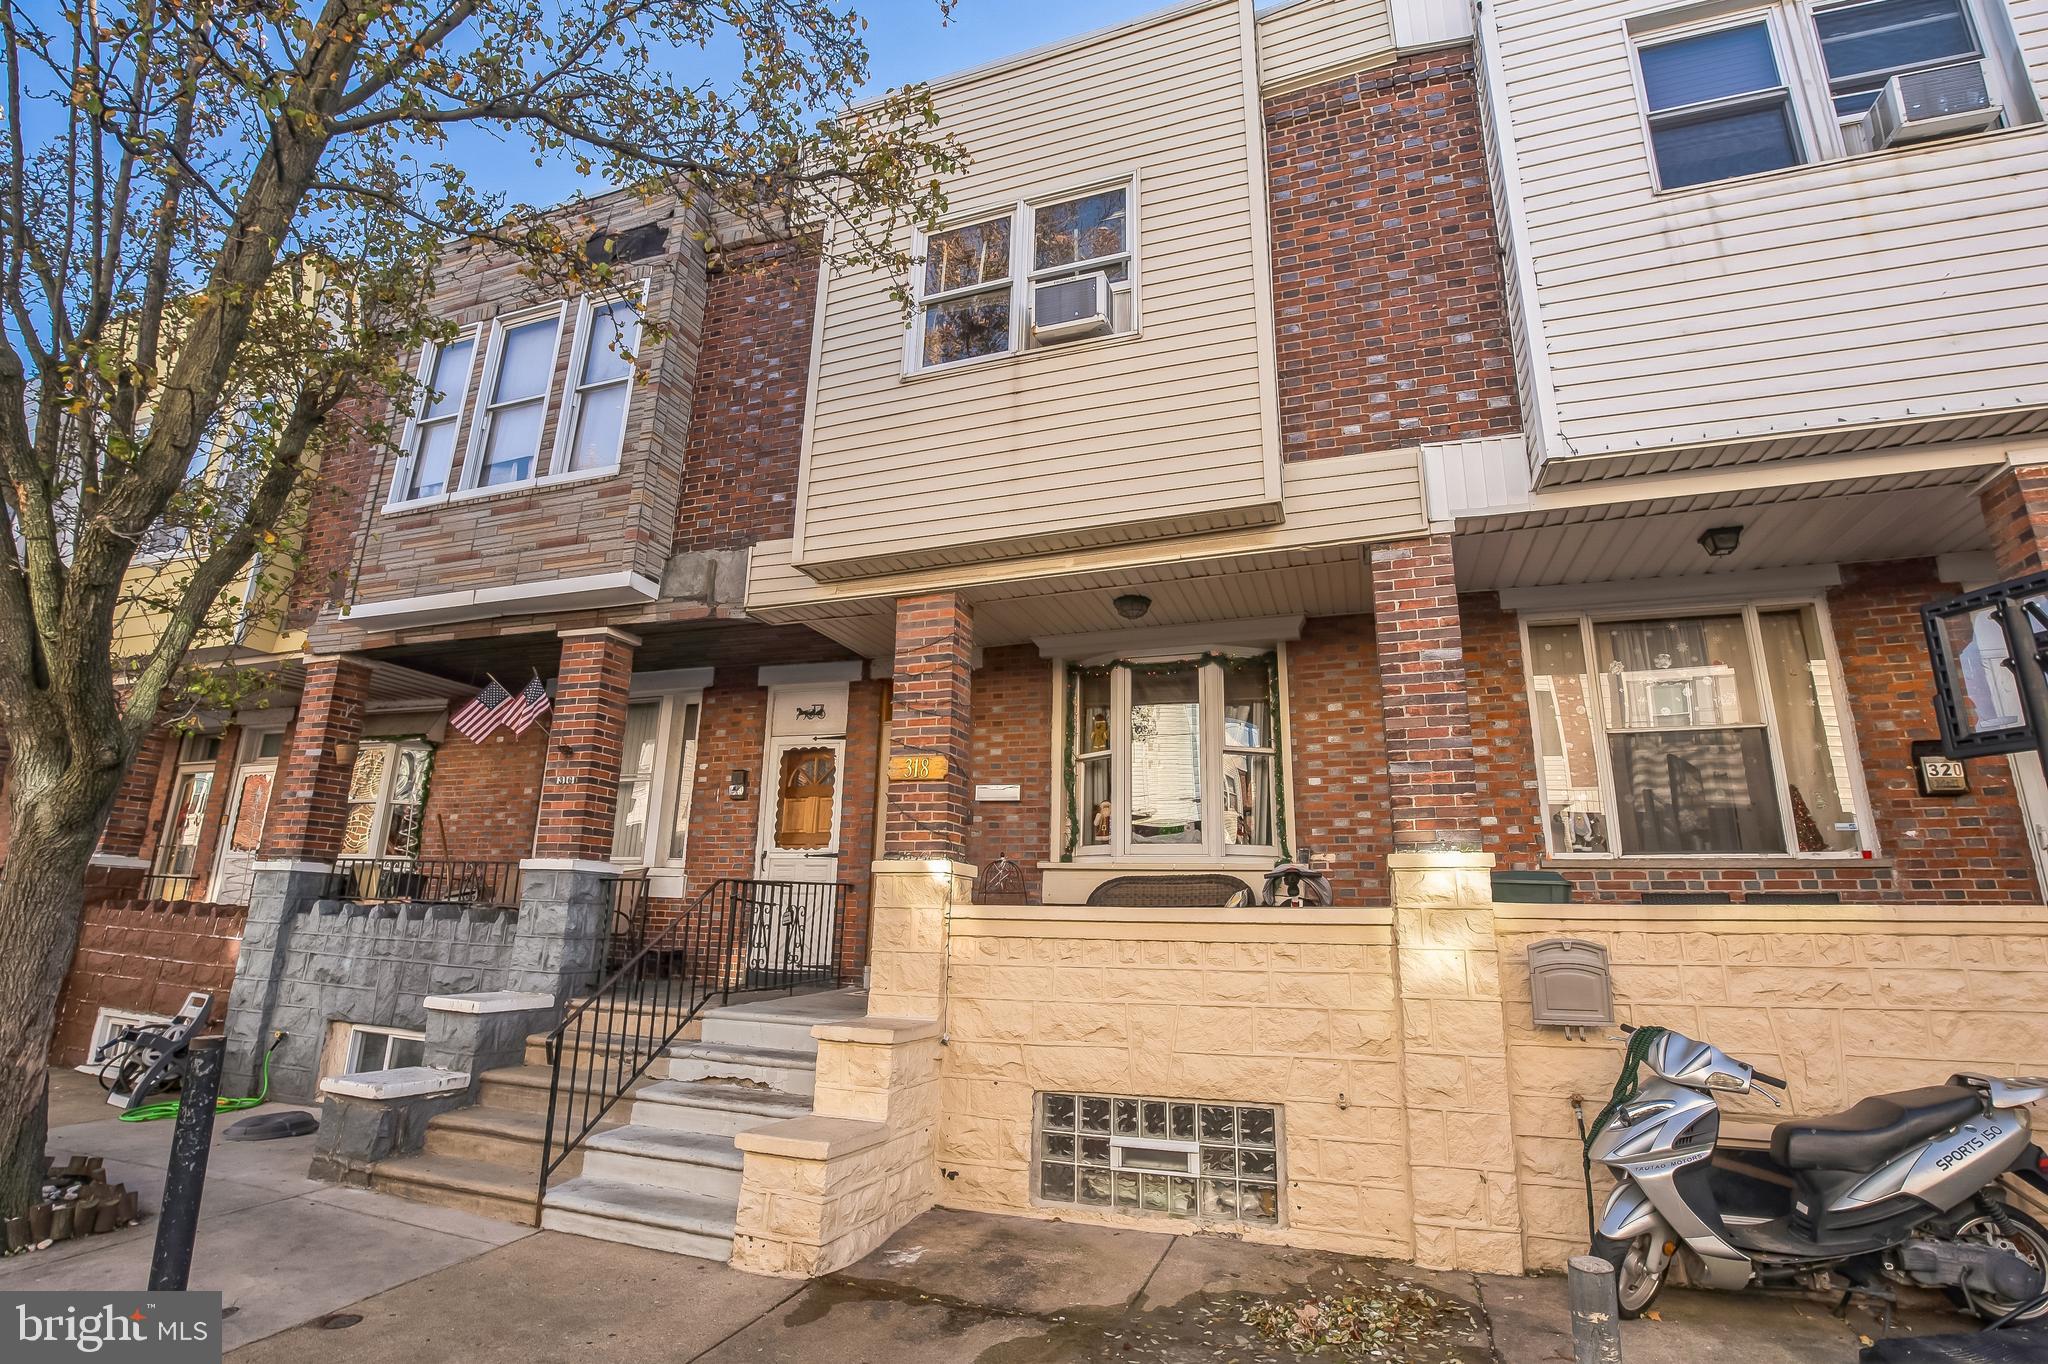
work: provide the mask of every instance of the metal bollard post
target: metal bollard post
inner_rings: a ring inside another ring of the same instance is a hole
[[[1588,1255],[1572,1257],[1568,1266],[1568,1288],[1575,1364],[1622,1364],[1615,1266],[1602,1258]]]
[[[191,1040],[175,1124],[148,1285],[151,1291],[184,1291],[187,1287],[224,1059],[224,1036],[216,1035]]]

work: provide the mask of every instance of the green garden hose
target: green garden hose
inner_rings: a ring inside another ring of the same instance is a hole
[[[227,1097],[217,1098],[215,1105],[215,1113],[237,1112],[263,1104],[267,1098],[271,1054],[282,1041],[285,1034],[279,1031],[263,1055],[259,1092],[256,1096]],[[175,1118],[180,1110],[180,1100],[171,1100],[146,1105],[120,1113],[117,1118],[124,1122],[141,1122]]]

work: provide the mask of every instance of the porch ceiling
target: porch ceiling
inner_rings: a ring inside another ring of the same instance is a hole
[[[1355,545],[1161,564],[1110,571],[1093,571],[970,587],[962,591],[975,610],[975,644],[984,648],[1021,644],[1043,636],[1097,632],[1132,626],[1180,625],[1288,615],[1338,615],[1370,612],[1371,590],[1364,547]],[[894,645],[894,597],[878,597],[783,610],[784,618],[797,619],[867,658],[890,659]],[[1117,595],[1136,592],[1152,598],[1151,608],[1139,622],[1124,620],[1111,603]]]
[[[1850,494],[1813,485],[1740,490],[1698,496],[1526,513],[1461,522],[1454,547],[1459,585],[1466,590],[1626,581],[1811,565],[1936,556],[1980,551],[1989,544],[1975,489],[1985,470],[1956,468],[1900,477],[1881,487]],[[1729,524],[1745,528],[1738,550],[1725,558],[1710,559],[1696,542],[1705,529]]]
[[[720,620],[674,624],[619,627],[643,639],[633,661],[636,672],[692,667],[752,667],[761,665],[837,661],[857,656],[847,648],[803,626]],[[561,642],[552,625],[523,632],[418,640],[364,652],[375,663],[392,664],[456,689],[465,699],[491,675],[514,690],[532,674],[551,680],[558,671]]]

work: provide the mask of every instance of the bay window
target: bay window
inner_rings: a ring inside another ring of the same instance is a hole
[[[483,488],[526,481],[534,475],[558,352],[561,317],[557,308],[544,315],[496,327],[493,332],[493,350],[484,380],[485,396],[476,429],[468,486]]]
[[[639,332],[638,308],[629,300],[618,299],[594,305],[584,300],[570,385],[563,416],[564,439],[550,470],[557,475],[591,472],[616,467],[621,456]]]
[[[404,440],[391,500],[400,503],[438,496],[448,490],[475,347],[474,335],[428,348],[422,364],[413,418]]]
[[[1247,652],[1069,666],[1067,677],[1066,723],[1071,757],[1067,847],[1080,856],[1222,857],[1235,853],[1271,857],[1284,843],[1278,798],[1277,670],[1273,653]]]
[[[1548,847],[1558,856],[1855,856],[1869,848],[1856,788],[1849,725],[1819,606],[1800,603],[1704,610],[1697,614],[1533,621],[1527,628],[1527,653],[1533,728]]]

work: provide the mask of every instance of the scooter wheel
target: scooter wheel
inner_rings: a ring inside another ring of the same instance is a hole
[[[1645,1233],[1629,1241],[1620,1241],[1597,1235],[1593,1238],[1592,1253],[1613,1265],[1616,1270],[1616,1285],[1620,1316],[1625,1320],[1633,1320],[1650,1310],[1668,1278],[1671,1261],[1668,1257],[1654,1271],[1648,1267],[1654,1233]]]
[[[2038,1269],[2048,1272],[2048,1229],[2027,1213],[2008,1206],[2004,1214],[2011,1233],[1989,1217],[1975,1219],[1958,1229],[1957,1240],[1989,1245],[2014,1253]],[[1974,1310],[1987,1320],[1997,1320],[2028,1304],[2007,1302],[1979,1295],[1967,1295],[1956,1287],[1944,1291],[1958,1307]],[[2036,1299],[2037,1305],[2016,1318],[2014,1322],[2036,1322],[2048,1317],[2048,1301]]]

